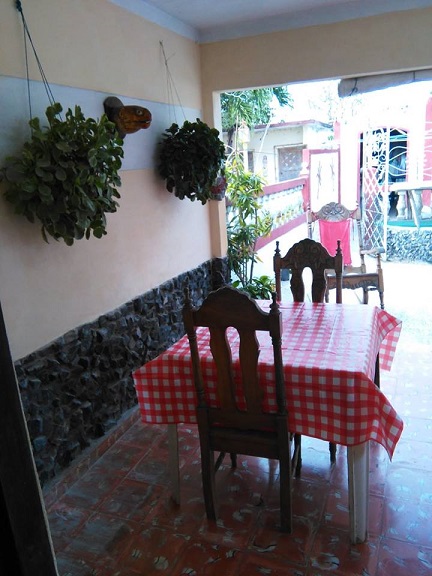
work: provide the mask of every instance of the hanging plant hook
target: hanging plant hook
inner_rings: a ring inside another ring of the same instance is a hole
[[[47,95],[49,102],[52,107],[55,103],[55,99],[39,58],[26,22],[21,2],[20,0],[16,0],[15,4],[18,12],[20,13],[23,26],[26,68],[27,86],[28,94],[29,112],[30,120],[32,117],[32,113],[30,89],[30,82],[28,60],[27,41],[27,37],[32,48]]]

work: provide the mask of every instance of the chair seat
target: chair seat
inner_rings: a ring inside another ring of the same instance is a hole
[[[377,284],[378,282],[378,278],[376,273],[370,272],[362,272],[360,268],[348,267],[343,270],[342,274],[342,278],[357,276],[369,280],[367,281],[372,281],[376,279]],[[336,278],[336,274],[334,270],[326,270],[326,278]]]

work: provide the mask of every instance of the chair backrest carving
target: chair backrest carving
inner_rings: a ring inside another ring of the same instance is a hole
[[[263,391],[260,386],[258,372],[259,344],[256,334],[257,330],[269,332],[273,345],[277,407],[278,414],[286,414],[285,394],[281,350],[281,324],[280,311],[274,295],[269,313],[262,310],[255,301],[246,293],[229,286],[225,286],[209,294],[199,309],[192,307],[187,292],[183,314],[184,322],[190,343],[195,382],[198,400],[198,407],[206,407],[212,416],[210,421],[243,427],[262,427],[265,419],[265,425],[271,425],[271,419],[265,418],[262,409]],[[196,333],[196,327],[208,327],[210,334],[210,348],[217,370],[217,395],[220,408],[216,409],[208,407],[206,391],[206,384],[201,365]],[[238,332],[239,341],[232,345],[227,335],[228,328],[233,328]],[[243,391],[239,409],[239,389]]]
[[[341,247],[344,257],[344,262],[345,266],[352,264],[351,257],[351,223],[355,223],[357,229],[358,247],[361,263],[362,271],[365,272],[366,270],[362,253],[363,247],[363,243],[361,217],[361,212],[359,206],[351,210],[339,203],[335,202],[331,202],[321,207],[319,211],[314,212],[308,207],[306,215],[307,217],[308,237],[313,240],[313,224],[318,221],[319,229],[319,240],[331,255],[333,253],[337,238],[341,241]]]
[[[281,282],[280,273],[281,269],[290,269],[291,273],[291,278],[290,285],[293,296],[294,302],[303,302],[305,297],[305,287],[303,277],[303,272],[305,268],[310,268],[312,275],[312,302],[324,302],[326,287],[326,270],[334,270],[336,275],[336,303],[342,303],[342,282],[343,262],[342,251],[340,245],[340,241],[337,241],[336,248],[336,256],[331,256],[322,244],[313,240],[306,238],[293,245],[288,251],[286,255],[282,257],[280,253],[279,242],[276,242],[276,248],[274,258],[274,267],[277,298],[281,300]]]

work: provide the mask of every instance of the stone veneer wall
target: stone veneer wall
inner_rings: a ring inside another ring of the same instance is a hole
[[[42,486],[70,464],[84,450],[116,424],[122,415],[137,403],[133,381],[131,373],[140,366],[159,355],[184,334],[182,314],[184,284],[189,283],[192,300],[198,304],[212,290],[228,282],[229,274],[226,259],[214,259],[203,264],[199,267],[170,280],[88,324],[77,327],[51,343],[16,362],[15,367],[39,478]]]
[[[432,263],[432,228],[420,228],[418,231],[417,228],[398,227],[388,227],[387,232],[387,244],[386,255],[388,260],[393,261],[419,261]]]

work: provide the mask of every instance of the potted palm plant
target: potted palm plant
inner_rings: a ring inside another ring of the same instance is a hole
[[[25,144],[19,156],[6,158],[5,164],[0,173],[6,184],[4,193],[6,200],[13,204],[16,213],[24,215],[30,222],[40,221],[43,239],[48,242],[48,235],[57,240],[62,239],[68,245],[72,245],[76,239],[89,238],[92,232],[97,239],[106,234],[106,213],[115,212],[119,203],[115,200],[121,196],[116,188],[122,184],[118,173],[123,155],[122,141],[119,137],[115,126],[104,113],[99,121],[84,116],[79,106],[75,106],[75,113],[68,109],[63,120],[59,117],[62,110],[60,103],[55,103],[46,109],[48,126],[42,127],[38,117],[30,119],[31,137]]]
[[[211,199],[220,199],[224,197],[226,182],[224,174],[225,146],[219,138],[219,130],[212,128],[197,118],[196,122],[185,121],[181,127],[174,123],[164,133],[159,148],[159,155],[158,172],[166,181],[166,189],[181,199],[188,198],[192,201],[197,200],[204,204]]]

